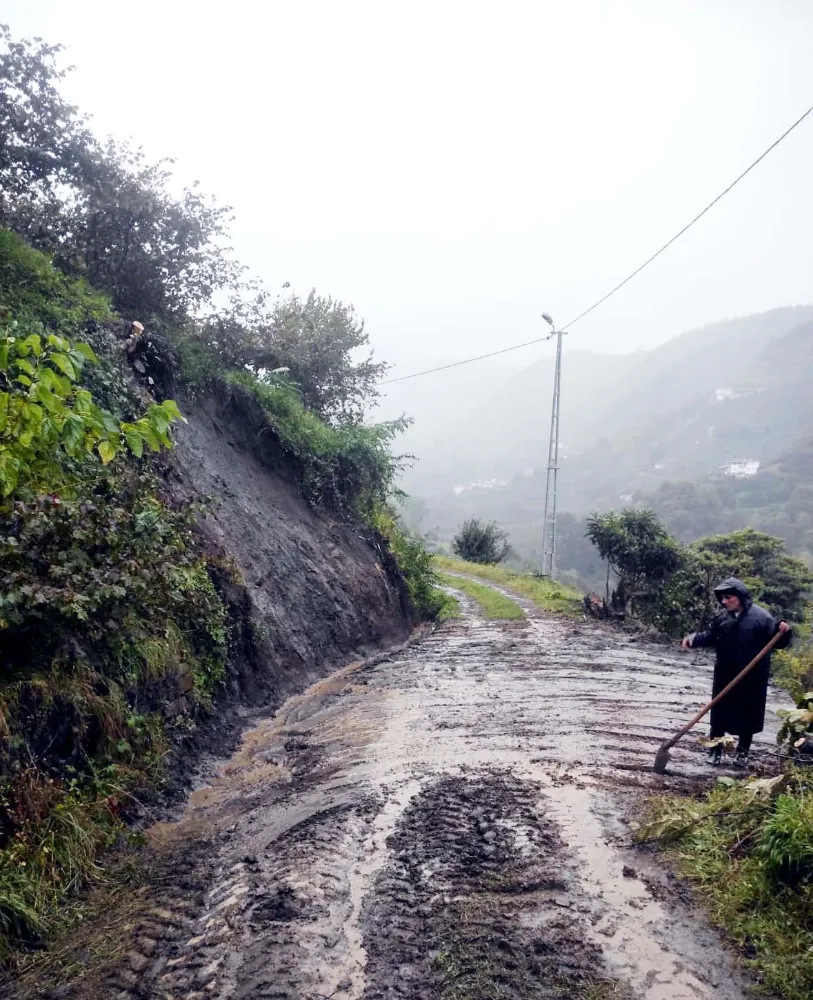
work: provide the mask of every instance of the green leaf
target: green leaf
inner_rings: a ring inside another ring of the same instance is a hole
[[[62,353],[55,353],[50,355],[49,359],[52,364],[57,368],[68,378],[72,381],[76,381],[77,373],[72,363],[67,355]]]
[[[59,392],[61,393],[61,383],[60,376],[50,368],[44,367],[40,370],[40,382],[47,387],[50,391]]]
[[[80,389],[75,393],[74,411],[82,416],[88,416],[92,413],[94,406],[91,394],[88,390]]]
[[[74,452],[80,450],[84,440],[85,432],[85,426],[83,420],[78,415],[71,413],[66,418],[62,430],[62,436],[65,444],[69,451]]]
[[[52,392],[41,382],[35,385],[34,390],[36,397],[50,413],[56,414],[62,412],[65,407],[64,401]]]
[[[17,368],[32,377],[35,375],[35,369],[31,362],[23,358],[19,358],[14,362]]]
[[[141,458],[143,454],[143,441],[139,433],[134,430],[129,431],[125,431],[125,438],[127,445],[130,450],[137,458]]]
[[[7,496],[12,493],[16,486],[18,481],[18,470],[14,461],[11,457],[0,453],[0,492],[3,496]]]
[[[4,339],[0,344],[0,370],[5,371],[8,369],[10,343],[8,339]]]
[[[106,465],[115,457],[117,450],[114,444],[110,440],[106,439],[99,442],[97,446],[100,457],[103,464]]]
[[[158,431],[159,435],[165,433],[169,425],[169,419],[159,407],[155,406],[150,408],[147,418],[153,427]]]
[[[32,380],[26,375],[18,375],[14,381],[24,386],[28,387],[32,385]]]
[[[87,344],[82,342],[78,342],[73,345],[73,350],[79,353],[86,359],[94,363],[98,362],[98,359],[91,347]]]
[[[40,335],[33,333],[17,344],[17,352],[22,356],[26,356],[32,352],[37,359],[42,353],[42,345]]]
[[[160,405],[170,421],[180,420],[186,424],[186,420],[179,409],[174,399],[167,399]]]
[[[138,431],[144,441],[145,441],[152,451],[160,451],[161,447],[161,441],[159,435],[155,430],[146,420],[142,419],[137,422]]]
[[[105,430],[111,434],[117,434],[119,431],[119,426],[112,414],[109,411],[103,410],[100,413],[101,420]]]

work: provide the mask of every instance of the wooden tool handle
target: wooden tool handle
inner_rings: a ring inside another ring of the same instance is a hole
[[[701,709],[701,711],[670,740],[664,744],[662,749],[669,749],[699,721],[717,704],[762,660],[765,655],[771,651],[784,633],[779,630],[765,646],[729,684]]]

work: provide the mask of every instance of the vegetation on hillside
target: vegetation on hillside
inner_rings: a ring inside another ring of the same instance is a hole
[[[741,478],[718,475],[694,481],[666,482],[653,492],[636,496],[636,502],[655,510],[675,537],[687,542],[706,534],[715,534],[743,527],[751,527],[783,539],[790,551],[811,564],[813,559],[813,439],[807,437],[753,475]]]
[[[705,627],[717,610],[712,588],[722,579],[732,576],[742,579],[750,589],[753,597],[780,618],[800,623],[805,617],[813,576],[802,561],[788,554],[781,540],[750,529],[704,538],[685,546],[670,536],[654,513],[648,510],[627,509],[618,513],[594,514],[587,521],[588,535],[607,564],[608,591],[611,569],[617,582],[615,592],[620,604],[639,618],[674,636]]]
[[[15,305],[0,321],[0,957],[11,939],[39,934],[59,899],[93,868],[95,852],[119,826],[132,788],[157,779],[167,737],[157,698],[187,697],[192,708],[209,704],[224,674],[227,655],[226,611],[217,594],[191,528],[194,511],[176,512],[162,499],[157,477],[143,457],[171,446],[170,425],[181,416],[174,401],[142,402],[122,419],[101,406],[86,375],[98,359],[88,344],[72,338],[85,319],[109,313],[109,306],[81,282],[49,272],[50,264],[16,239],[0,233],[0,275],[14,275],[15,285],[0,285],[0,298]]]
[[[94,137],[88,122],[60,93],[59,46],[16,40],[0,25],[0,959],[19,940],[34,941],[48,930],[61,899],[96,869],[98,851],[121,832],[135,791],[160,783],[170,741],[194,728],[196,718],[212,710],[238,649],[251,642],[251,628],[226,595],[239,581],[234,570],[204,547],[195,527],[200,510],[175,506],[164,490],[162,453],[172,445],[171,425],[182,417],[165,386],[173,383],[191,399],[217,383],[224,392],[250,394],[299,476],[302,493],[315,509],[348,520],[376,547],[388,570],[402,573],[416,617],[440,618],[451,609],[423,543],[403,532],[391,508],[401,461],[391,447],[405,420],[367,427],[363,420],[386,366],[372,359],[365,330],[352,308],[323,295],[272,299],[233,259],[226,240],[230,213],[193,185],[178,196],[172,190],[170,161],[148,162],[140,150]],[[157,386],[143,360],[160,356],[168,377]]]

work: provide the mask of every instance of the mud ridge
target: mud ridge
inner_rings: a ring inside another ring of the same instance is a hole
[[[388,1000],[392,998],[460,1000],[490,997],[512,1000],[535,997],[603,998],[625,996],[620,985],[602,974],[603,962],[600,949],[587,943],[584,922],[577,910],[572,877],[563,871],[564,846],[549,818],[541,811],[539,788],[505,772],[441,778],[421,793],[406,810],[389,842],[393,860],[375,882],[363,912],[367,957],[365,1000]]]

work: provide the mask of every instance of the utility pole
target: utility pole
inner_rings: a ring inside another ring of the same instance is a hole
[[[564,331],[556,330],[552,319],[548,314],[542,313],[543,318],[551,327],[550,339],[555,336],[557,341],[547,470],[543,522],[541,575],[554,579],[556,567],[556,530],[557,486],[559,462],[559,441],[562,341]]]

